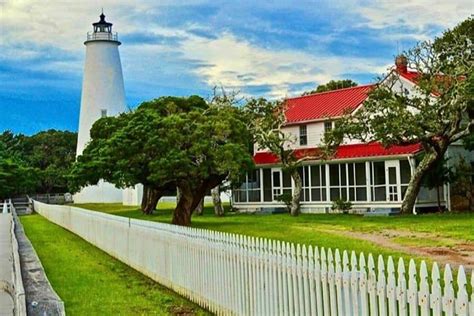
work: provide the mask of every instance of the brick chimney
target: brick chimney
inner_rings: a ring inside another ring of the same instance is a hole
[[[395,63],[397,71],[400,73],[407,73],[407,67],[408,63],[407,58],[403,55],[398,55],[395,59]]]

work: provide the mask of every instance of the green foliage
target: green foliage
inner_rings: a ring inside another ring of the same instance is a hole
[[[430,189],[435,189],[440,187],[452,181],[454,177],[453,169],[447,167],[447,161],[449,160],[443,157],[441,160],[437,161],[433,167],[426,173],[423,179],[423,185]],[[418,161],[422,159],[422,157],[418,157]]]
[[[15,196],[21,194],[32,192],[37,187],[37,177],[36,170],[26,165],[21,161],[16,158],[11,158],[0,152],[0,200]]]
[[[143,103],[134,111],[115,117],[102,118],[93,125],[91,132],[91,141],[75,164],[71,178],[77,189],[83,186],[97,183],[101,178],[123,188],[140,183],[155,190],[161,191],[179,187],[184,197],[192,203],[197,203],[208,190],[228,179],[237,178],[244,171],[253,166],[250,150],[251,137],[240,109],[223,97],[215,98],[209,103],[196,95],[187,98],[175,97],[163,97]]]
[[[455,171],[452,177],[452,186],[451,184],[452,192],[451,190],[452,195],[457,195],[466,199],[468,203],[468,210],[472,210],[474,203],[474,167],[463,159],[460,159],[454,168]]]
[[[291,212],[292,196],[290,193],[284,193],[282,194],[277,196],[276,199],[278,201],[282,202],[286,205],[288,212]]]
[[[352,203],[353,202],[344,200],[344,199],[339,198],[333,201],[332,200],[332,204],[331,209],[334,211],[341,212],[345,214],[349,213],[352,207]]]
[[[68,191],[67,179],[67,175],[71,166],[75,159],[77,134],[66,131],[47,130],[49,131],[40,132],[32,136],[26,136],[21,134],[15,135],[9,131],[3,132],[0,136],[0,163],[5,168],[1,181],[8,182],[10,187],[16,187],[16,190],[9,189],[4,191],[11,195],[37,192],[40,193],[64,192]]]
[[[417,85],[413,93],[407,90],[399,91],[396,84],[401,81],[399,72],[393,70],[371,93],[361,109],[352,114],[347,114],[336,122],[336,128],[325,135],[326,153],[330,156],[335,149],[346,138],[380,142],[387,147],[394,145],[421,144],[425,154],[423,161],[419,164],[411,180],[402,205],[402,212],[411,212],[424,175],[443,157],[449,145],[472,134],[474,127],[474,119],[471,114],[474,100],[474,60],[472,54],[474,43],[467,35],[457,31],[447,31],[442,38],[442,46],[428,41],[420,43],[412,49],[405,53],[409,68],[418,72]]]
[[[325,84],[320,85],[319,84],[315,90],[308,91],[303,93],[302,95],[308,95],[316,93],[324,92],[341,89],[344,88],[354,87],[358,85],[358,84],[350,79],[346,79],[342,80],[332,80]]]
[[[39,186],[36,191],[43,193],[52,193],[54,192],[61,193],[69,191],[67,179],[71,167],[75,160],[77,137],[77,133],[66,131],[48,130],[36,134],[25,139],[24,144],[23,154],[29,166],[36,169],[38,173]]]
[[[0,175],[1,195],[12,196],[19,194],[38,192],[39,193],[68,192],[67,175],[71,166],[75,159],[76,142],[77,134],[72,132],[64,131],[49,130],[30,136],[26,136],[21,134],[15,135],[9,131],[3,132],[0,136],[0,159],[1,171]]]
[[[423,143],[430,147],[438,147],[442,141],[451,143],[469,135],[473,122],[468,116],[468,110],[472,105],[474,98],[473,90],[474,86],[473,72],[474,62],[470,53],[474,47],[474,43],[452,31],[445,33],[444,38],[451,38],[450,45],[444,45],[435,49],[435,45],[430,42],[422,42],[405,54],[411,68],[420,74],[417,80],[417,93],[410,93],[406,91],[392,91],[393,86],[399,79],[398,73],[393,72],[380,84],[370,94],[362,109],[353,115],[347,115],[336,125],[336,129],[328,135],[327,140],[331,141],[340,142],[342,136],[346,135],[352,138],[381,141],[385,145]]]
[[[289,172],[295,184],[295,188],[293,192],[290,214],[295,216],[299,214],[300,210],[300,201],[302,181],[297,171],[304,161],[308,160],[321,158],[321,156],[311,156],[297,157],[294,150],[297,139],[289,133],[285,134],[282,129],[286,122],[285,114],[286,106],[284,102],[276,101],[271,102],[261,98],[259,99],[249,99],[244,108],[244,113],[249,123],[248,128],[252,131],[253,139],[259,149],[268,150],[277,156],[281,164],[283,170]]]

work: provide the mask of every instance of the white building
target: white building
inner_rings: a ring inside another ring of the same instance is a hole
[[[87,39],[84,43],[86,47],[86,54],[83,81],[81,100],[80,115],[76,156],[80,156],[90,139],[90,130],[94,122],[100,118],[106,116],[114,116],[127,110],[126,104],[124,86],[121,63],[118,48],[121,44],[118,40],[117,33],[112,32],[112,23],[106,22],[104,13],[101,13],[99,22],[93,23],[93,32],[87,33]],[[117,188],[112,184],[101,181],[98,185],[86,187],[73,196],[76,203],[105,203],[122,202],[122,190]]]
[[[340,199],[351,201],[354,210],[364,211],[379,210],[392,211],[400,209],[404,194],[415,167],[415,157],[422,152],[421,146],[417,144],[406,146],[394,146],[386,149],[379,143],[364,143],[353,141],[346,141],[337,150],[333,159],[328,161],[316,160],[307,160],[299,170],[303,185],[301,200],[301,212],[330,212],[333,200]],[[287,144],[295,150],[295,155],[299,158],[306,156],[317,156],[326,130],[333,128],[334,121],[347,111],[354,112],[360,108],[374,85],[360,86],[287,99],[286,122],[282,132],[292,135],[297,144]],[[267,150],[255,151],[254,158],[256,169],[248,174],[240,188],[233,191],[233,206],[242,211],[283,211],[285,205],[277,199],[282,193],[292,193],[294,185],[289,173],[283,172],[277,157]],[[416,79],[418,74],[408,70],[405,59],[397,57],[397,70],[400,79],[392,88],[416,94]],[[437,191],[422,188],[416,203],[416,209],[437,207]],[[442,205],[449,204],[449,186],[444,186],[442,194]],[[448,153],[456,151],[456,146],[451,146]]]

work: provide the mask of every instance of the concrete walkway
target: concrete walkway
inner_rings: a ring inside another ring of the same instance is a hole
[[[13,230],[13,218],[11,213],[0,213],[0,315],[26,315],[24,291],[21,276],[20,263],[18,253],[18,245]]]

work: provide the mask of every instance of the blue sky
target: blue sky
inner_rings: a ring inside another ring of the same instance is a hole
[[[97,21],[101,6],[123,44],[120,49],[128,105],[133,108],[143,101],[164,95],[209,95],[213,86],[222,84],[226,89],[239,91],[246,96],[262,96],[273,98],[297,95],[331,79],[350,78],[362,84],[372,82],[390,66],[397,51],[411,47],[418,41],[432,38],[461,21],[474,12],[472,0],[364,1],[347,0],[331,1],[199,1],[132,1],[118,0],[88,1],[64,1],[8,0],[0,3],[0,132],[7,129],[28,134],[51,128],[77,131],[85,49],[83,44],[86,32],[91,31],[91,23]]]

